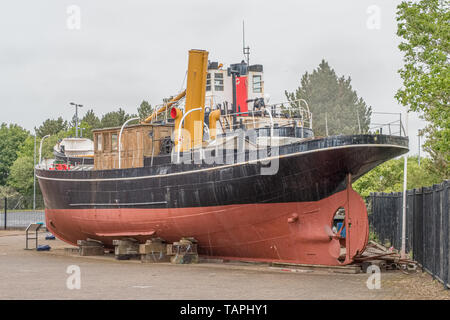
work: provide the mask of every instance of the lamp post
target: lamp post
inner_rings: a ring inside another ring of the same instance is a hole
[[[418,163],[419,167],[421,164],[420,160],[421,160],[420,156],[421,143],[420,139],[422,134],[422,130],[419,129],[418,132]]]
[[[33,211],[35,211],[36,205],[36,128],[33,129],[35,129],[34,136],[34,152],[33,161],[34,165],[33,170]]]
[[[76,138],[78,138],[78,109],[79,107],[83,107],[83,105],[74,103],[75,102],[71,102],[70,105],[75,106],[76,114],[75,112],[76,126]]]
[[[403,182],[403,196],[402,225],[401,249],[401,256],[404,260],[406,257],[406,225],[407,203],[407,153],[405,153],[404,158],[404,168],[403,175],[404,173]],[[406,111],[405,114],[405,136],[408,137],[408,111]]]

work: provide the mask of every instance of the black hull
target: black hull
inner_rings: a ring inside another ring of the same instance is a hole
[[[90,171],[56,171],[36,170],[47,209],[72,209],[139,208],[183,208],[221,206],[235,204],[301,202],[322,200],[336,193],[346,189],[346,175],[351,174],[352,182],[382,162],[407,152],[408,138],[380,135],[359,135],[355,136],[338,136],[316,139],[279,147],[279,168],[275,175],[261,175],[262,164],[256,161],[233,164],[214,165],[200,164],[177,164],[167,163],[150,167],[116,170]]]

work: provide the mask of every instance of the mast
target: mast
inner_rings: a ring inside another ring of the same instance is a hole
[[[250,49],[248,45],[246,48],[245,43],[245,24],[243,20],[243,26],[242,31],[243,29],[243,52],[245,59],[247,63],[247,65],[250,65],[249,62]]]

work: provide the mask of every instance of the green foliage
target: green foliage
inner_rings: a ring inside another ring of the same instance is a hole
[[[403,190],[403,179],[404,157],[390,160],[378,166],[361,177],[353,184],[354,190],[358,192],[361,196],[365,197],[369,196],[371,192],[398,192]],[[421,158],[421,166],[418,165],[418,157],[408,157],[407,180],[407,189],[419,188],[425,186],[429,186],[442,182],[440,176],[429,171],[429,168],[432,163],[430,159],[426,158]]]
[[[119,108],[119,110],[110,112],[102,116],[101,123],[101,127],[103,128],[118,127],[122,126],[124,122],[133,117],[133,115],[130,115],[125,112],[122,108]]]
[[[92,130],[101,127],[101,122],[99,118],[97,117],[92,109],[91,109],[86,112],[85,116],[81,119],[81,122],[80,127],[84,129],[83,132],[83,137],[91,139],[93,139],[93,137]]]
[[[17,156],[18,158],[27,156],[30,157],[34,157],[34,146],[35,140],[33,135],[28,135],[24,142],[18,147],[17,152]],[[39,144],[40,141],[39,137],[36,141],[36,152],[38,152]]]
[[[69,131],[62,131],[57,134],[49,137],[50,138],[45,139],[42,145],[42,156],[41,154],[42,159],[50,159],[54,158],[54,153],[53,155],[54,147],[59,141],[60,141],[65,138],[70,136],[71,132]],[[73,135],[74,137],[74,132]]]
[[[78,132],[79,137],[93,139],[92,129],[93,129],[89,124],[83,121],[82,121],[79,123]],[[63,136],[66,137],[76,137],[76,127],[72,127],[68,130],[67,130],[65,135]]]
[[[137,110],[138,110],[138,115],[141,120],[143,120],[145,119],[153,113],[153,107],[145,100],[143,100]]]
[[[294,92],[290,93],[285,90],[285,94],[289,101],[301,99],[306,100],[313,115],[313,125],[314,131],[317,136],[326,136],[326,130],[325,119],[327,117],[328,135],[349,134],[354,134],[359,133],[358,116],[362,133],[367,132],[369,128],[371,112],[371,107],[368,107],[362,98],[358,97],[357,93],[352,89],[350,76],[346,80],[344,76],[338,78],[335,72],[323,59],[318,68],[314,70],[312,74],[306,73],[302,76],[300,87]],[[293,107],[298,103],[291,103]]]
[[[33,187],[34,165],[34,161],[33,157],[27,156],[23,156],[16,159],[12,165],[10,175],[8,179],[8,185],[12,187],[17,191],[23,195],[31,195],[33,192]]]
[[[0,201],[4,201],[2,200],[6,197],[14,197],[18,195],[18,192],[13,188],[7,185],[3,186],[0,185]]]
[[[15,124],[10,124],[9,127],[6,123],[2,123],[0,127],[0,185],[5,185],[10,172],[10,168],[14,162],[17,158],[17,151],[20,146],[25,140],[29,134],[26,130],[19,126]]]
[[[0,196],[10,196],[19,193],[23,195],[30,195],[33,191],[34,153],[34,136],[30,135],[29,132],[17,125],[13,124],[8,125],[3,123],[0,128]],[[40,141],[45,135],[51,135],[44,140],[42,146],[42,159],[47,159],[54,158],[53,149],[58,142],[67,137],[75,137],[75,127],[68,128],[68,123],[61,116],[57,119],[47,119],[36,130],[37,139],[36,142],[36,160],[38,162]],[[80,119],[79,128],[83,129],[83,137],[92,139],[92,129],[96,128],[113,127],[121,126],[125,121],[133,117],[138,117],[135,115],[129,115],[121,108],[117,111],[109,112],[103,116],[101,120],[97,117],[92,109],[87,111],[83,118]],[[146,116],[152,112],[152,108],[148,102],[143,101],[138,109],[141,117]]]
[[[56,134],[61,131],[67,129],[68,123],[61,117],[59,117],[59,118],[55,120],[53,119],[49,119],[45,120],[43,124],[39,127],[36,130],[36,135],[41,138],[47,135],[52,135]]]
[[[371,240],[377,243],[381,243],[380,242],[378,235],[372,230],[370,230],[369,233],[369,240]]]
[[[29,135],[22,144],[18,147],[17,154],[17,158],[14,162],[11,168],[10,174],[7,180],[7,184],[10,188],[23,195],[31,195],[33,191],[34,157],[34,136]],[[36,139],[36,163],[38,160],[39,153],[40,138]],[[52,136],[51,136],[45,140],[44,143],[48,141]],[[36,183],[37,189],[38,194],[39,192],[39,187]]]
[[[402,40],[399,48],[404,56],[404,66],[399,72],[403,81],[403,88],[399,89],[396,95],[397,100],[412,111],[419,112],[423,118],[430,123],[425,129],[426,141],[423,148],[432,156],[434,164],[434,171],[440,174],[442,178],[450,178],[450,169],[448,165],[450,158],[450,107],[449,103],[450,85],[450,68],[449,64],[450,42],[450,2],[446,0],[423,0],[419,1],[404,1],[398,6],[397,17],[398,25],[397,34]]]
[[[95,129],[100,127],[101,126],[101,122],[99,118],[97,117],[92,109],[89,109],[81,120],[82,124],[84,122],[92,128]]]

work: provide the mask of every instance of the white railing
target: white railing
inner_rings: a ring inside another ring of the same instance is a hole
[[[118,145],[119,143],[118,150],[118,168],[121,169],[121,138],[123,131],[124,128],[129,122],[141,119],[138,117],[135,118],[132,118],[126,121],[125,122],[122,126],[119,134]]]

